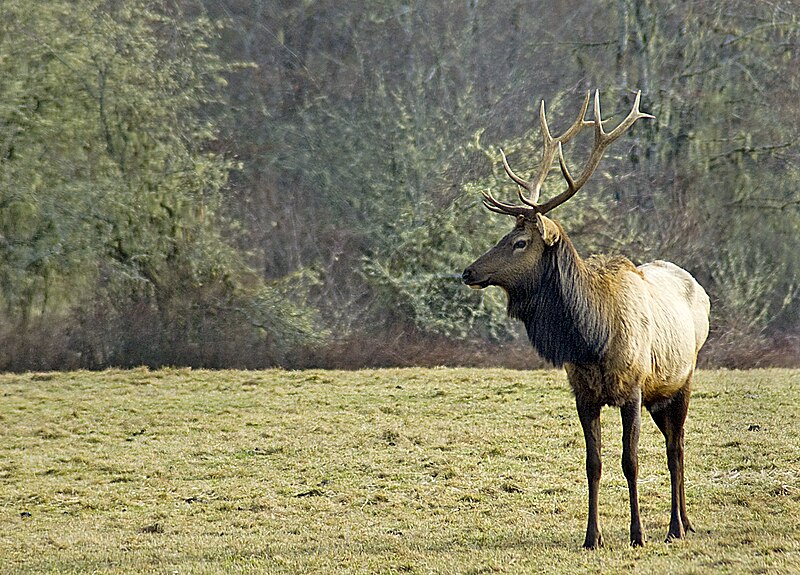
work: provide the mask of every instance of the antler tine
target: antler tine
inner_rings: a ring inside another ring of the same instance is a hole
[[[501,155],[503,166],[508,176],[516,183],[521,187],[526,189],[530,191],[530,184],[526,181],[514,173],[510,167],[508,163],[507,158],[502,148],[498,148]]]
[[[559,163],[562,174],[566,181],[570,190],[575,189],[575,184],[574,180],[571,175],[566,164],[563,154],[563,150],[561,144],[559,144],[558,151],[559,159]]]
[[[606,135],[609,144],[614,141],[631,127],[637,120],[642,118],[655,119],[653,115],[641,112],[639,108],[641,93],[640,89],[636,94],[634,102],[631,111],[628,115],[616,128]]]
[[[483,205],[492,212],[500,214],[517,216],[518,215],[530,215],[532,208],[525,206],[518,206],[499,201],[489,192],[482,192],[483,198]]]
[[[574,124],[569,129],[556,139],[559,142],[565,144],[578,134],[583,127],[595,123],[592,121],[585,121],[585,115],[588,108],[590,97],[590,91],[587,91],[584,101],[577,118]]]
[[[655,118],[654,116],[641,112],[639,106],[641,91],[637,92],[631,111],[616,128],[607,133],[603,130],[599,99],[599,90],[596,90],[594,100],[594,113],[595,139],[593,149],[586,165],[577,180],[574,180],[570,174],[563,156],[561,145],[558,149],[560,167],[568,186],[565,191],[538,207],[542,214],[546,213],[570,199],[578,190],[582,188],[597,168],[606,148],[630,128],[639,118]]]

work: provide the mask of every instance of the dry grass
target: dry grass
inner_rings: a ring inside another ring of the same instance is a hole
[[[800,399],[800,370],[700,371],[687,425],[687,492],[689,511],[698,531],[679,543],[662,544],[668,525],[669,485],[661,438],[649,418],[644,424],[641,449],[641,502],[648,544],[643,550],[627,546],[627,491],[620,467],[619,416],[613,409],[603,411],[605,450],[600,512],[607,546],[598,552],[581,551],[586,508],[582,437],[567,384],[561,372],[457,369],[413,369],[346,372],[306,371],[139,371],[83,372],[0,376],[0,572],[5,573],[617,573],[800,573],[800,426],[795,415]]]

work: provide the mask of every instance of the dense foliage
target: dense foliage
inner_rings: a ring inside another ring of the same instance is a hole
[[[224,241],[221,208],[231,162],[211,146],[218,132],[211,112],[224,101],[225,73],[233,68],[209,48],[218,26],[206,17],[188,17],[175,6],[167,8],[143,1],[120,3],[89,0],[45,3],[4,2],[0,14],[0,76],[0,223],[0,342],[0,367],[100,366],[109,364],[178,363],[217,365],[243,360],[242,351],[262,354],[262,361],[276,361],[284,351],[279,344],[287,337],[312,332],[309,312],[285,296],[283,287],[268,285],[247,267],[241,255]]]
[[[537,102],[545,97],[555,129],[571,120],[587,88],[601,87],[605,115],[612,125],[628,109],[632,91],[643,89],[642,109],[657,116],[618,142],[586,189],[555,213],[583,254],[598,251],[626,254],[636,262],[667,258],[692,271],[712,295],[714,325],[707,358],[726,365],[797,360],[800,355],[800,216],[798,124],[790,120],[800,115],[800,7],[793,1],[656,2],[645,0],[538,2],[388,2],[177,0],[163,1],[60,0],[43,6],[9,0],[0,7],[0,304],[0,367],[102,366],[111,364],[288,365],[408,362],[402,350],[458,345],[511,343],[520,337],[504,314],[504,294],[469,292],[457,280],[461,269],[502,234],[511,223],[480,208],[480,189],[509,197],[514,189],[501,170],[496,150],[500,144],[524,174],[538,162]],[[588,142],[580,140],[566,150],[568,161],[580,166]],[[553,172],[544,194],[560,189],[559,176]]]

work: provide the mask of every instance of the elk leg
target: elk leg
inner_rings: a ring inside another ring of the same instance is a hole
[[[684,427],[690,396],[690,387],[688,383],[664,406],[657,410],[651,412],[652,417],[664,436],[666,441],[667,461],[671,479],[672,495],[670,525],[666,541],[683,538],[686,531],[694,531],[687,515],[684,482]]]
[[[632,546],[644,546],[645,539],[641,523],[638,500],[638,446],[641,424],[641,406],[642,400],[641,389],[637,387],[632,398],[626,403],[621,406],[621,413],[623,430],[622,449],[622,468],[628,484],[631,519],[630,528],[630,542]]]
[[[686,507],[684,468],[684,434],[685,424],[691,393],[691,376],[687,383],[681,391],[676,406],[676,422],[679,422],[679,459],[680,473],[679,496],[679,511],[684,528],[686,532],[696,532],[688,517]]]
[[[600,405],[577,400],[577,408],[584,434],[586,447],[586,469],[588,484],[588,514],[586,534],[583,547],[587,549],[595,549],[601,546],[603,542],[599,524],[599,485],[602,471],[601,452]]]

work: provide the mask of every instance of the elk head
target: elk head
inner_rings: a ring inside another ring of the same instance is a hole
[[[603,130],[599,100],[599,91],[594,91],[594,119],[590,121],[584,120],[591,99],[588,92],[577,118],[570,128],[555,138],[550,132],[546,118],[544,100],[540,106],[540,124],[543,140],[542,163],[534,180],[526,181],[512,170],[502,149],[500,151],[504,168],[509,177],[518,185],[518,194],[521,204],[512,204],[499,201],[489,192],[483,192],[485,207],[493,212],[516,217],[516,224],[513,230],[499,241],[496,245],[465,269],[462,278],[465,284],[478,290],[494,284],[509,290],[521,277],[531,274],[547,249],[555,245],[563,236],[563,230],[559,224],[545,216],[548,212],[565,202],[584,186],[597,167],[606,148],[630,128],[639,118],[655,118],[639,111],[640,91],[636,96],[631,110],[618,126],[608,133]],[[564,159],[562,146],[571,140],[585,127],[594,125],[594,145],[588,161],[577,179],[573,178]],[[560,194],[543,203],[538,203],[541,188],[557,153],[561,170],[568,187]]]

